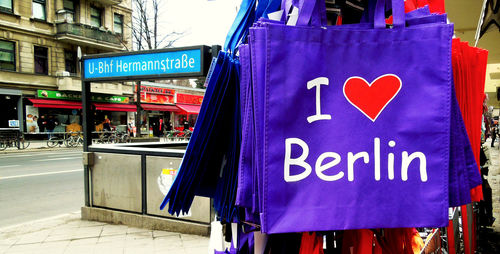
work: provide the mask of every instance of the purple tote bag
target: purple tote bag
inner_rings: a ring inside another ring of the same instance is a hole
[[[393,1],[395,29],[384,29],[383,15],[376,11],[375,29],[328,29],[305,27],[292,27],[276,24],[265,24],[265,82],[263,118],[263,162],[261,204],[262,232],[276,233],[367,228],[415,227],[439,227],[448,225],[448,176],[450,149],[451,78],[451,39],[454,26],[445,24],[432,24],[416,27],[404,28],[403,1]]]

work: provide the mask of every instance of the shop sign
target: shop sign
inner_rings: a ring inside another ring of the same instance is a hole
[[[162,88],[160,87],[147,86],[141,85],[141,103],[145,103],[166,104],[174,104],[175,89]],[[137,91],[137,86],[135,86],[135,91]]]
[[[141,85],[141,92],[144,93],[158,94],[169,95],[173,95],[175,94],[175,90],[166,88],[149,86]],[[135,91],[137,91],[137,86],[135,86]]]
[[[84,80],[89,81],[120,80],[136,80],[150,78],[163,78],[185,76],[183,77],[194,76],[202,76],[206,73],[204,69],[204,56],[208,51],[208,47],[204,46],[194,46],[196,47],[174,48],[156,50],[132,52],[109,54],[104,55],[88,56],[84,57]]]
[[[37,90],[37,98],[57,99],[66,100],[72,100],[81,101],[81,94],[74,92],[53,91],[47,90]],[[130,101],[129,97],[109,95],[94,94],[92,97],[92,101],[96,102],[115,103],[129,103]]]
[[[141,93],[141,103],[146,103],[165,104],[174,104],[174,96],[172,95],[152,94],[150,93]]]
[[[199,95],[183,94],[178,93],[177,96],[177,103],[201,105],[203,100],[203,96]]]
[[[8,126],[11,127],[19,127],[19,120],[8,120]]]

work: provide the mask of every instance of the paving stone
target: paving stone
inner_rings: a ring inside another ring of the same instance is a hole
[[[32,244],[17,244],[12,246],[8,249],[6,253],[13,253],[18,252],[22,253],[22,252],[26,253],[30,253],[34,252],[40,248],[40,243],[36,243]]]

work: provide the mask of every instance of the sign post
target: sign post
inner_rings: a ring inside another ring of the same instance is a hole
[[[81,97],[82,103],[84,147],[83,148],[84,152],[89,152],[89,147],[92,143],[92,129],[94,118],[91,101],[92,99],[91,86],[91,82],[115,82],[138,81],[137,86],[137,108],[136,129],[140,136],[140,118],[142,109],[140,103],[140,80],[155,80],[173,78],[201,77],[206,76],[212,57],[216,55],[220,46],[211,47],[205,46],[193,46],[191,47],[169,48],[154,50],[100,54],[83,56],[81,63],[82,83],[82,93]],[[88,165],[84,165],[84,180],[85,204],[88,208],[91,204],[90,199],[90,174]],[[143,171],[143,187],[145,180],[145,176]]]
[[[84,68],[83,77],[84,81],[120,81],[185,77],[200,77],[205,75],[207,71],[208,65],[207,61],[210,61],[210,51],[208,46],[192,46],[194,47],[174,48],[170,48],[154,50],[105,54],[86,56],[83,59]]]

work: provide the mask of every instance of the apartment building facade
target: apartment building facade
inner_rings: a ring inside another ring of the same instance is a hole
[[[33,132],[44,131],[40,126],[32,127],[41,116],[55,117],[60,125],[79,124],[80,107],[77,102],[81,91],[80,71],[78,57],[79,51],[83,54],[90,54],[132,50],[131,22],[132,18],[131,0],[0,0],[0,110],[0,128],[13,127],[17,124],[23,132]],[[133,88],[131,84],[119,83],[94,83],[91,91],[96,94],[96,105],[104,104],[103,110],[113,112],[113,104],[129,103],[133,95]],[[118,117],[123,122],[127,114]]]

